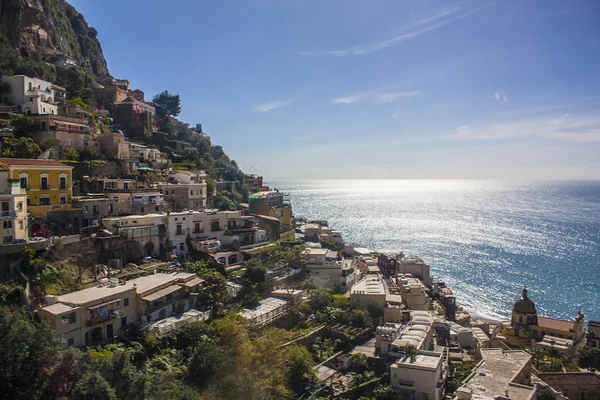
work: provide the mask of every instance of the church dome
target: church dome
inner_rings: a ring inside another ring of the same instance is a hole
[[[527,293],[527,289],[523,289],[522,298],[518,299],[514,304],[513,310],[517,313],[522,314],[536,314],[536,310],[534,302],[530,299],[528,297]]]

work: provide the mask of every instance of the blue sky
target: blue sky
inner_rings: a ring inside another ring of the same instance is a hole
[[[97,31],[112,75],[128,79],[149,98],[166,89],[181,96],[183,110],[180,119],[194,125],[200,122],[215,144],[220,144],[245,172],[262,174],[266,178],[459,178],[600,179],[600,3],[593,1],[447,1],[264,0],[224,1],[106,1],[70,0]]]

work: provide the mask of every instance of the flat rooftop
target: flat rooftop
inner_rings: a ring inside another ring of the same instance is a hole
[[[58,303],[79,304],[85,304],[96,301],[135,289],[139,294],[143,294],[148,291],[179,279],[186,279],[195,274],[189,273],[174,273],[170,274],[158,273],[141,277],[126,281],[125,284],[111,285],[100,285],[63,295],[58,297]]]
[[[439,365],[442,361],[442,353],[426,352],[420,352],[416,357],[414,361],[409,357],[407,356],[397,360],[391,367],[404,368],[409,368],[425,370],[436,371]]]
[[[518,350],[512,351],[504,351],[500,349],[481,349],[482,363],[476,367],[473,373],[458,390],[460,399],[460,392],[472,393],[472,399],[491,399],[495,396],[505,396],[507,391],[511,400],[529,400],[535,395],[535,388],[514,383],[515,378],[523,369],[531,359],[530,355],[523,351]]]
[[[382,279],[379,275],[369,275],[363,279],[352,286],[351,294],[363,294],[382,295],[386,294],[385,286]]]

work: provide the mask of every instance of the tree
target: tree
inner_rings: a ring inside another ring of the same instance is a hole
[[[15,118],[10,120],[10,125],[13,130],[18,133],[23,134],[32,132],[35,123],[33,119],[26,115],[20,115]]]
[[[172,95],[166,90],[161,93],[155,96],[152,100],[156,107],[157,114],[162,117],[169,115],[175,117],[179,115],[181,111],[179,95]]]
[[[64,151],[64,155],[65,159],[72,161],[79,161],[80,157],[80,152],[73,148],[69,148]]]
[[[384,311],[378,304],[374,303],[369,303],[367,307],[367,310],[369,314],[374,321],[377,321],[384,316]]]
[[[61,144],[61,142],[53,138],[49,137],[41,141],[40,145],[41,151],[45,151],[53,147],[59,147]]]
[[[2,149],[2,156],[12,158],[35,158],[41,154],[41,149],[31,138],[25,137],[18,137],[20,138],[11,139],[6,141]]]
[[[343,310],[347,309],[349,304],[348,299],[345,295],[341,294],[337,294],[333,295],[333,307],[338,308]]]
[[[367,370],[369,365],[368,366],[368,361],[367,357],[363,354],[362,353],[358,353],[356,354],[352,354],[349,359],[350,361],[350,370],[359,373],[361,373]]]
[[[116,400],[117,398],[115,391],[99,372],[90,372],[81,377],[76,384],[70,398],[76,400]]]
[[[579,351],[577,356],[578,358],[578,363],[580,367],[589,369],[593,368],[597,370],[600,369],[600,348],[582,347]]]
[[[288,348],[286,367],[286,377],[287,385],[294,393],[298,395],[302,394],[305,390],[316,382],[316,375],[312,366],[312,362],[310,352],[303,346],[293,345]]]
[[[376,400],[392,400],[396,398],[394,389],[391,385],[385,384],[387,385],[377,385],[375,389],[373,391],[373,395]]]
[[[80,161],[90,161],[95,157],[97,153],[95,149],[93,148],[94,147],[84,146],[79,153],[79,157]]]
[[[46,323],[34,323],[24,309],[4,306],[0,308],[0,377],[0,396],[9,399],[25,399],[46,398],[44,394],[48,391],[51,384],[49,377],[58,360],[58,353],[62,345],[54,330]]]

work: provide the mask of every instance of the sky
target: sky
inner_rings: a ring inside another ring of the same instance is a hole
[[[97,31],[111,74],[144,91],[147,99],[164,90],[180,95],[182,108],[179,119],[193,125],[200,122],[214,144],[221,145],[246,173],[262,174],[266,179],[427,178],[578,179],[600,179],[600,2],[589,0],[404,1],[398,0],[245,0],[241,1],[69,0]]]

